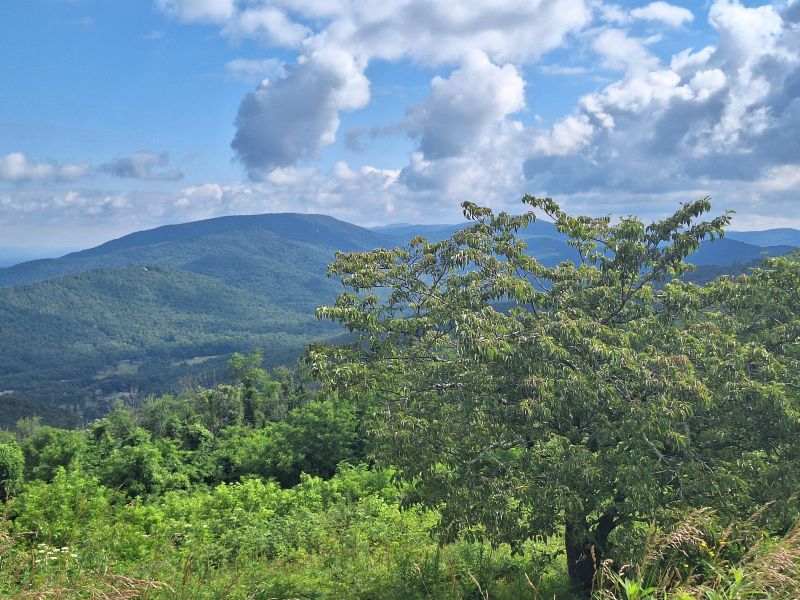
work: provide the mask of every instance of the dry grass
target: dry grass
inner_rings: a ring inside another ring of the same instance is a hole
[[[628,600],[633,597],[624,588],[632,582],[638,583],[637,600],[703,599],[738,600],[748,599],[773,600],[800,600],[800,522],[784,538],[776,539],[762,534],[755,525],[764,508],[745,521],[726,529],[713,548],[707,532],[712,529],[714,514],[710,509],[702,509],[691,513],[670,530],[661,532],[654,530],[648,535],[640,562],[623,566],[615,570],[611,561],[606,561],[598,575],[596,597],[605,600]],[[734,564],[725,556],[725,549],[734,545],[748,549]],[[682,565],[674,564],[676,555],[685,557],[687,562]],[[697,556],[705,556],[700,564],[689,564],[697,561]]]

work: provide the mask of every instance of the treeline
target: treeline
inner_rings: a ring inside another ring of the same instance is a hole
[[[279,367],[271,377],[262,367],[263,355],[259,350],[250,355],[235,354],[229,363],[230,384],[221,384],[211,388],[197,388],[176,396],[150,397],[138,407],[127,407],[120,401],[115,409],[82,430],[61,429],[43,425],[37,417],[18,420],[14,433],[5,434],[5,451],[8,458],[2,484],[11,493],[24,481],[52,481],[58,471],[80,471],[108,488],[115,489],[131,498],[156,496],[171,490],[234,482],[249,476],[274,479],[287,486],[299,483],[301,473],[329,478],[343,460],[357,463],[363,458],[363,410],[352,403],[321,396],[298,382],[290,370]]]

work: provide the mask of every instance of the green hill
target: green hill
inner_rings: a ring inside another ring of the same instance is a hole
[[[77,401],[91,412],[103,410],[110,397],[135,389],[141,392],[163,391],[201,373],[224,379],[224,363],[231,352],[263,347],[268,365],[292,363],[307,343],[339,332],[315,319],[312,312],[276,305],[260,296],[230,285],[219,279],[161,266],[91,270],[31,285],[14,286],[0,289],[0,319],[5,323],[0,344],[0,388],[37,399],[72,406]]]
[[[365,250],[395,243],[393,238],[322,215],[270,214],[263,215],[228,217],[162,227],[129,235],[93,248],[54,259],[35,260],[0,270],[0,286],[38,282],[63,275],[104,267],[116,267],[137,264],[157,264],[177,267],[200,273],[220,271],[213,263],[225,259],[225,271],[253,267],[259,272],[270,275],[273,268],[280,273],[305,271],[325,280],[325,270],[335,251]]]

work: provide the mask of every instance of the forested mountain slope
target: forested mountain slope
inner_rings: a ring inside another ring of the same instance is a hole
[[[171,388],[188,376],[204,373],[206,377],[225,378],[223,365],[228,355],[236,350],[263,347],[268,364],[291,364],[306,343],[337,333],[334,328],[318,322],[311,311],[271,303],[262,296],[228,284],[220,279],[162,266],[137,266],[87,271],[31,285],[11,286],[0,290],[0,319],[4,324],[0,348],[0,389],[12,390],[43,401],[72,405],[77,402],[93,406],[112,395],[136,389],[143,393]]]
[[[15,396],[67,407],[81,406],[84,414],[99,412],[119,394],[161,392],[196,381],[207,382],[224,375],[223,365],[232,352],[264,347],[266,365],[292,364],[309,342],[342,333],[315,318],[314,308],[331,302],[340,290],[339,282],[326,276],[336,250],[355,251],[402,245],[418,234],[433,240],[445,239],[466,225],[393,225],[370,230],[321,215],[271,214],[218,218],[138,232],[62,258],[32,261],[0,270],[0,318],[4,324],[0,344],[0,391],[13,391]],[[727,238],[702,245],[690,260],[700,266],[695,278],[701,281],[719,273],[736,273],[768,256],[788,253],[792,246],[760,246]],[[548,266],[579,257],[552,223],[538,220],[519,233],[531,253]],[[779,237],[762,232],[759,242],[785,238],[785,230]]]

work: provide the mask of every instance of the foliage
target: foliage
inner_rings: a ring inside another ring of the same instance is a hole
[[[22,452],[16,443],[9,441],[10,442],[0,443],[0,500],[5,500],[13,491],[22,477],[24,465],[24,458]]]
[[[59,404],[93,418],[107,412],[110,399],[116,394],[133,396],[192,387],[185,380],[204,376],[209,383],[224,376],[226,359],[231,353],[261,347],[268,348],[267,365],[293,364],[307,342],[333,336],[331,329],[320,328],[310,311],[301,312],[294,306],[273,303],[263,297],[210,277],[164,267],[148,266],[89,271],[32,285],[0,288],[0,319],[5,323],[0,344],[0,390],[15,390],[18,396],[31,397],[47,404]],[[21,415],[11,414],[9,426]]]
[[[784,501],[799,489],[797,395],[789,385],[798,372],[763,340],[750,336],[732,311],[748,308],[760,313],[771,336],[778,331],[772,312],[780,309],[795,324],[798,304],[776,296],[776,305],[754,304],[756,296],[771,294],[758,278],[790,277],[777,269],[707,289],[689,284],[661,283],[688,272],[684,260],[705,239],[721,236],[729,217],[699,220],[711,207],[707,199],[686,204],[671,217],[648,225],[631,216],[612,224],[610,218],[569,217],[552,200],[525,197],[524,202],[548,215],[581,255],[581,262],[547,267],[528,255],[515,233],[535,219],[533,211],[514,217],[465,203],[465,214],[476,224],[434,244],[420,237],[401,249],[339,254],[329,272],[354,291],[341,294],[334,306],[319,309],[318,316],[338,321],[359,337],[347,347],[313,347],[308,357],[331,387],[353,395],[369,389],[378,394],[377,453],[384,462],[398,466],[415,488],[410,501],[441,509],[444,540],[470,534],[513,544],[563,531],[571,580],[588,589],[602,561],[617,552],[616,537],[642,520],[651,521],[666,509],[712,506],[731,519],[768,500],[783,500],[787,519],[797,512]],[[793,279],[783,279],[785,290],[793,289]]]
[[[743,277],[722,277],[702,286],[686,282],[684,259],[706,236],[719,236],[726,218],[698,223],[709,202],[686,204],[675,216],[647,227],[634,218],[611,220],[568,217],[551,200],[526,200],[554,218],[551,241],[571,244],[581,263],[533,260],[523,242],[533,214],[513,217],[466,205],[476,224],[431,244],[420,238],[401,249],[340,255],[331,271],[356,290],[320,313],[343,321],[356,335],[347,347],[314,347],[301,371],[266,370],[275,347],[234,356],[228,363],[229,382],[202,387],[187,381],[166,396],[126,396],[81,430],[61,430],[23,412],[14,432],[0,432],[0,464],[4,509],[0,522],[0,596],[11,598],[352,598],[359,600],[586,598],[591,575],[597,600],[783,599],[796,597],[800,582],[798,390],[800,386],[800,264],[795,257],[769,260]],[[224,330],[234,313],[217,320],[215,294],[231,291],[209,282],[203,299],[182,274],[151,268],[94,274],[119,306],[142,338],[127,337],[108,314],[90,325],[112,345],[137,344],[169,321],[176,329],[164,338],[165,348]],[[167,252],[184,261],[200,244],[188,231],[178,247],[156,249],[159,230],[67,260],[123,259],[126,252]],[[138,362],[99,362],[85,380],[104,387],[108,378],[134,376]],[[43,331],[75,307],[94,299],[50,286],[57,319],[42,319]],[[176,311],[152,327],[145,322],[152,298]],[[192,268],[215,269],[231,281],[253,274],[228,270],[207,255]],[[359,248],[346,229],[313,234]],[[223,373],[222,357],[180,359]],[[42,293],[39,288],[7,292],[13,302]],[[220,247],[232,241],[211,222]],[[264,281],[235,284],[253,293]],[[253,346],[244,333],[232,350]],[[297,287],[273,293],[290,299]],[[209,315],[193,330],[197,312]],[[311,381],[307,366],[324,379]]]
[[[439,549],[428,533],[437,514],[421,510],[401,510],[391,472],[372,471],[364,467],[344,467],[329,481],[306,476],[292,489],[281,489],[278,485],[254,479],[188,492],[169,492],[144,504],[119,502],[114,493],[90,479],[60,471],[52,483],[32,482],[10,505],[10,521],[3,523],[5,545],[0,563],[0,593],[5,597],[81,598],[93,586],[104,590],[107,583],[147,594],[148,598],[239,598],[394,599],[399,600],[493,598],[499,599],[538,598],[533,587],[540,585],[542,592],[557,590],[532,546],[527,556],[512,556],[508,547],[493,548],[465,541]]]

